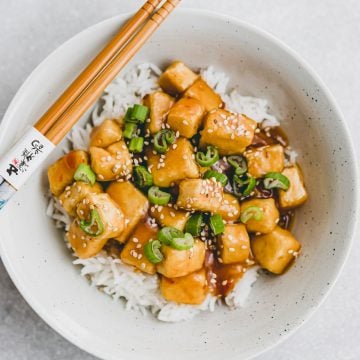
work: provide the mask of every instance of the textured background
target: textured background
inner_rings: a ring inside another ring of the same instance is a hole
[[[360,0],[293,0],[183,0],[183,6],[210,9],[229,14],[261,27],[277,36],[302,55],[315,69],[325,81],[337,99],[345,115],[355,141],[360,133],[359,109],[360,83]],[[51,0],[0,0],[0,120],[18,88],[33,69],[46,56],[66,40],[85,28],[102,20],[122,12],[136,10],[144,0]],[[274,349],[262,356],[258,360],[328,359],[360,359],[360,289],[356,280],[360,271],[360,252],[356,236],[352,253],[338,282],[324,305],[296,334]],[[0,260],[0,360],[29,359],[43,360],[94,359],[62,338],[45,324],[26,303],[13,285]]]

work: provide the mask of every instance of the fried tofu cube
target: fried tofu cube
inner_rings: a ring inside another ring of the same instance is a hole
[[[193,148],[190,142],[184,138],[180,138],[172,145],[171,145],[165,156],[161,166],[159,154],[154,154],[152,149],[149,148],[146,153],[148,160],[148,167],[150,172],[152,173],[154,184],[161,187],[167,187],[172,186],[180,181],[180,180],[188,178],[200,178],[199,170],[196,162],[194,158]]]
[[[262,233],[264,234],[269,233],[275,228],[279,220],[280,215],[273,198],[267,199],[255,199],[244,201],[241,205],[241,216],[248,208],[251,213],[251,206],[261,210],[260,220],[257,220],[253,217],[249,219],[246,223],[246,227],[249,232]]]
[[[59,196],[64,190],[64,189],[74,181],[73,177],[79,165],[83,163],[88,165],[88,155],[85,151],[75,150],[77,151],[72,151],[67,154],[59,159],[53,164],[48,168],[48,178],[50,186],[51,191],[55,196]]]
[[[261,267],[275,274],[282,274],[298,255],[301,248],[300,244],[290,232],[279,227],[276,227],[271,233],[263,235],[255,236],[251,241],[251,247],[254,257]]]
[[[200,270],[185,276],[176,278],[170,278],[162,277],[160,284],[160,290],[163,297],[168,301],[172,301],[179,304],[185,304],[198,305],[202,303],[205,299],[207,295],[208,291],[207,281],[206,277],[206,273],[204,269]]]
[[[223,102],[221,98],[204,80],[200,78],[200,79],[196,80],[193,85],[189,87],[183,96],[191,98],[196,99],[202,103],[208,113],[211,110],[219,108],[223,106]]]
[[[240,205],[238,199],[234,196],[230,194],[226,193],[224,193],[224,197],[220,207],[217,212],[217,213],[221,215],[223,219],[224,220],[228,222],[232,222],[236,221],[239,217],[240,215]]]
[[[70,186],[66,187],[63,193],[59,197],[59,201],[65,210],[70,216],[75,217],[76,215],[76,208],[79,202],[83,200],[88,194],[98,194],[104,192],[100,184],[96,183],[93,185],[80,181],[76,181]]]
[[[302,174],[300,168],[297,166],[292,166],[294,167],[285,168],[282,174],[288,178],[290,182],[289,188],[287,191],[281,190],[279,192],[279,204],[282,209],[290,209],[302,205],[307,200],[308,196],[307,192],[305,188]]]
[[[250,240],[246,228],[243,224],[226,224],[224,233],[219,236],[217,244],[220,252],[220,257],[223,264],[231,264],[246,261],[250,254]]]
[[[93,129],[91,133],[90,140],[90,147],[94,146],[96,147],[105,148],[111,145],[116,142],[120,141],[122,137],[122,132],[119,123],[116,121],[107,119],[101,124]]]
[[[169,112],[167,119],[167,122],[174,131],[179,131],[180,135],[189,138],[193,137],[197,132],[202,123],[203,118],[205,114],[205,109],[201,102],[195,99],[189,98],[183,98],[178,101],[174,105]]]
[[[236,114],[230,112],[222,109],[218,109],[210,112],[206,117],[204,123],[204,128],[201,132],[200,146],[204,147],[207,145],[212,145],[218,148],[219,152],[223,155],[238,154],[242,153],[252,142],[257,124],[255,121],[249,118],[244,115]]]
[[[181,210],[177,210],[172,207],[166,206],[152,206],[150,212],[152,217],[155,218],[158,223],[163,227],[173,227],[181,231],[183,231],[189,216],[188,212]]]
[[[245,152],[244,154],[246,158],[248,166],[248,173],[252,176],[258,178],[263,176],[270,172],[282,172],[284,167],[284,148],[280,145],[271,145],[252,149]]]
[[[165,245],[162,246],[161,250],[164,256],[164,260],[157,265],[157,271],[166,277],[171,278],[175,278],[185,276],[195,271],[199,270],[203,267],[205,258],[205,244],[199,240],[195,240],[194,246],[188,250],[177,250]]]
[[[146,223],[142,221],[138,223],[138,224],[121,252],[120,257],[123,262],[129,265],[131,265],[144,272],[150,274],[155,274],[156,270],[156,266],[148,260],[144,253],[144,247],[150,240],[155,240],[158,231],[158,227],[153,227]]]
[[[90,147],[91,162],[91,166],[97,177],[98,181],[113,181],[120,178],[126,178],[132,171],[132,160],[130,154],[126,145],[124,141],[120,141],[111,145],[105,149],[98,147]]]
[[[79,218],[75,219],[71,226],[67,236],[68,241],[75,252],[80,258],[88,258],[94,256],[101,251],[103,247],[110,238],[117,236],[124,230],[124,216],[117,204],[112,200],[108,194],[102,193],[100,194],[87,194],[83,200],[77,205],[77,214]],[[89,222],[91,211],[95,210],[101,222],[100,224],[95,222],[91,230],[96,232],[102,226],[102,231],[98,236],[87,234],[81,227],[81,220]]]
[[[163,73],[159,79],[159,84],[164,91],[172,95],[176,95],[181,93],[185,91],[188,87],[192,85],[199,76],[190,69],[181,61],[174,61]]]
[[[146,125],[152,135],[158,132],[162,129],[162,125],[166,123],[166,117],[170,109],[174,103],[174,99],[167,94],[161,91],[157,91],[150,94],[146,95],[143,101],[144,105],[150,109],[150,122]]]
[[[118,205],[122,211],[125,217],[125,227],[123,232],[117,237],[114,239],[124,244],[136,226],[146,215],[148,211],[149,205],[148,199],[130,182],[126,181],[124,182],[114,182],[110,184],[106,191],[110,196]]]
[[[224,198],[223,189],[222,185],[214,179],[192,179],[181,181],[179,185],[179,193],[177,201],[177,205],[181,208],[183,208],[189,211],[193,210],[206,212],[217,213],[220,208]]]

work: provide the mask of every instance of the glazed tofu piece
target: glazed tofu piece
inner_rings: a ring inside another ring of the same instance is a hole
[[[214,179],[192,179],[181,181],[179,185],[179,193],[176,205],[189,211],[193,210],[206,212],[217,213],[220,208],[224,198],[223,189],[222,185]]]
[[[205,114],[205,109],[201,102],[195,99],[189,98],[183,98],[178,101],[174,105],[169,112],[167,119],[167,122],[174,131],[179,131],[180,135],[184,137],[189,138],[193,137],[197,132],[202,123],[203,118]]]
[[[302,174],[300,168],[297,166],[292,166],[294,167],[285,168],[282,174],[286,176],[289,179],[290,183],[289,189],[287,191],[279,190],[279,204],[282,209],[290,209],[302,205],[307,200],[308,196],[307,192],[305,188]]]
[[[164,161],[160,163],[161,156],[158,154],[154,154],[152,149],[148,149],[146,153],[148,160],[148,168],[153,177],[154,184],[161,187],[167,187],[172,186],[180,181],[180,180],[188,178],[199,178],[200,175],[198,167],[194,158],[193,148],[190,142],[184,138],[180,138],[172,145],[171,145],[167,153],[163,157]]]
[[[144,272],[150,274],[155,274],[156,268],[154,264],[150,262],[144,254],[144,246],[151,240],[155,240],[158,230],[156,227],[152,227],[148,224],[142,221],[136,226],[134,231],[131,235],[129,239],[126,243],[120,255],[121,260],[126,264],[131,265]]]
[[[275,274],[282,274],[286,269],[298,255],[301,248],[300,244],[290,232],[279,227],[276,227],[271,233],[254,237],[251,241],[251,247],[253,255],[260,266]]]
[[[170,278],[162,277],[160,284],[160,290],[163,297],[168,301],[172,301],[179,304],[185,304],[198,305],[202,303],[205,299],[208,292],[208,288],[206,278],[206,273],[204,269],[200,270],[185,276],[176,278]]]
[[[242,262],[246,261],[250,254],[250,240],[246,228],[243,224],[227,224],[225,227],[225,232],[218,237],[217,245],[220,255],[221,263],[226,264],[230,264]]]
[[[173,227],[181,231],[183,231],[189,216],[188,212],[181,210],[177,210],[172,207],[166,206],[152,206],[150,211],[151,216],[156,219],[157,222],[163,227]]]
[[[98,181],[113,181],[120,178],[127,178],[131,174],[132,170],[132,160],[130,154],[126,145],[124,141],[120,141],[113,144],[106,148],[94,147],[96,146],[90,147],[91,162],[91,166],[97,177]]]
[[[245,152],[244,154],[246,158],[248,166],[248,173],[252,176],[257,178],[261,177],[270,172],[282,172],[284,167],[284,148],[280,145],[271,145],[252,149]]]
[[[164,91],[172,95],[176,95],[181,93],[185,91],[188,87],[192,85],[199,76],[196,74],[181,61],[175,61],[164,71],[159,80],[159,84]]]
[[[146,95],[143,101],[144,105],[150,109],[150,122],[146,125],[152,135],[158,132],[162,129],[163,124],[165,124],[167,114],[174,103],[174,99],[167,94],[161,91],[157,91],[150,94]]]
[[[274,230],[279,220],[280,215],[273,198],[267,199],[255,199],[244,201],[241,205],[241,216],[245,211],[252,212],[251,208],[259,209],[261,213],[260,215],[260,219],[256,220],[254,217],[249,219],[245,224],[248,231],[251,232],[266,234]]]
[[[218,109],[210,112],[206,117],[204,123],[204,128],[201,132],[200,146],[204,147],[207,145],[212,145],[218,148],[219,152],[223,155],[238,154],[242,153],[252,142],[257,124],[255,121],[249,118],[244,115],[236,114],[230,112],[222,109]]]
[[[120,141],[122,137],[122,132],[120,126],[118,122],[114,120],[109,120],[107,119],[100,125],[94,128],[91,133],[90,140],[90,147],[94,146],[96,147],[105,148],[111,145],[116,142]]]
[[[105,193],[100,194],[89,194],[77,205],[77,214],[79,218],[74,220],[67,235],[68,240],[76,254],[81,258],[88,258],[94,256],[101,251],[103,247],[110,238],[117,236],[124,230],[124,216],[115,202]],[[85,222],[86,228],[82,228],[82,222]]]
[[[88,154],[84,151],[76,150],[78,151],[72,151],[62,157],[53,164],[48,168],[48,178],[51,192],[56,196],[59,196],[64,190],[64,189],[74,181],[73,177],[79,165],[83,163],[88,165]]]
[[[237,221],[240,215],[240,205],[238,199],[234,196],[230,194],[226,193],[224,193],[224,197],[220,207],[217,212],[217,213],[221,215],[224,221],[231,222]]]
[[[184,94],[184,97],[194,98],[202,103],[208,113],[211,110],[219,108],[223,106],[223,102],[221,98],[204,80],[200,78],[200,79],[196,80],[192,86],[190,86]]]
[[[76,215],[76,208],[79,202],[83,200],[88,194],[98,194],[104,192],[100,184],[96,183],[93,185],[80,181],[75,181],[71,186],[67,186],[64,191],[59,197],[59,201],[65,210],[70,216],[75,217]]]
[[[199,240],[195,240],[195,243],[192,249],[186,250],[177,250],[172,248],[168,246],[162,246],[161,250],[164,256],[164,260],[157,265],[157,271],[166,277],[171,278],[175,278],[185,276],[195,271],[200,270],[203,266],[205,258],[205,244]]]
[[[125,217],[124,223],[125,223],[124,231],[117,237],[114,239],[124,244],[136,226],[146,215],[149,207],[149,203],[147,199],[131,182],[126,181],[124,182],[114,182],[110,184],[106,191],[110,196],[118,205],[122,211]]]

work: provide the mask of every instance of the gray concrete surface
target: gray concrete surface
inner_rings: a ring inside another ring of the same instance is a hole
[[[354,0],[271,0],[184,0],[182,6],[211,9],[232,15],[259,26],[273,33],[301,54],[315,69],[325,81],[337,99],[345,114],[354,139],[357,144],[360,127],[359,115],[360,77],[360,0]],[[51,0],[0,0],[0,120],[18,88],[35,66],[47,55],[66,40],[81,30],[91,25],[115,14],[136,9],[144,0]],[[353,250],[342,275],[326,302],[310,321],[288,340],[258,359],[296,360],[310,359],[343,360],[360,359],[360,290],[358,278],[360,271],[358,236],[356,236]],[[0,261],[0,360],[36,359],[43,360],[94,359],[65,340],[45,324],[26,303],[13,285]]]

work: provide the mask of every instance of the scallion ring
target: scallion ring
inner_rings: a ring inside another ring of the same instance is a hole
[[[240,176],[246,173],[247,171],[247,164],[246,160],[243,156],[239,155],[232,155],[228,157],[227,156],[227,161],[230,165],[234,167],[236,176],[237,175]]]
[[[90,213],[90,219],[88,222],[85,220],[81,220],[80,223],[80,227],[86,234],[91,236],[94,237],[100,236],[104,231],[104,226],[99,214],[97,210],[93,209],[92,209]]]
[[[277,188],[286,191],[288,190],[290,186],[290,182],[288,178],[284,175],[278,172],[269,172],[264,176],[263,185],[264,183],[264,188],[269,190],[272,189]]]
[[[207,146],[206,151],[207,152],[202,152],[200,151],[196,153],[196,160],[200,166],[206,167],[211,166],[216,163],[219,159],[219,155],[218,151],[215,147],[211,146]]]
[[[175,237],[170,240],[170,247],[171,247],[177,250],[187,250],[193,247],[194,245],[194,240],[193,236],[189,233],[185,233],[183,237]]]
[[[149,261],[154,264],[160,263],[163,259],[163,255],[160,250],[161,248],[161,244],[159,240],[155,240],[148,242],[144,247],[144,254]]]
[[[142,189],[153,185],[153,178],[152,176],[145,167],[140,165],[141,166],[135,166],[133,171],[134,181],[138,186],[138,187],[142,188]]]
[[[161,229],[158,234],[157,237],[160,242],[165,245],[170,245],[171,241],[171,239],[176,238],[184,237],[184,233],[181,231],[173,227],[165,227]]]
[[[160,190],[159,187],[155,186],[152,186],[148,191],[148,197],[150,201],[150,202],[156,205],[167,205],[171,198],[171,195],[168,193]]]
[[[189,233],[194,236],[199,236],[200,234],[203,221],[203,215],[200,213],[196,213],[189,218],[185,226],[185,232]]]
[[[257,206],[250,206],[241,212],[240,218],[241,222],[245,223],[245,224],[251,219],[255,219],[253,220],[259,221],[261,220],[263,216],[263,209]]]
[[[218,235],[224,232],[225,230],[225,225],[221,215],[219,214],[215,214],[211,216],[209,221],[210,227],[214,235]]]
[[[154,148],[156,152],[163,154],[167,152],[169,145],[173,144],[175,141],[176,137],[174,131],[173,131],[169,129],[164,129],[155,134],[153,141],[154,145]]]
[[[136,134],[137,128],[137,124],[135,123],[130,122],[126,122],[125,125],[123,132],[123,135],[125,139],[129,139],[129,140],[133,138]]]
[[[250,176],[248,177],[241,177],[235,174],[233,178],[233,190],[235,195],[237,196],[246,197],[250,195],[254,189],[256,185],[256,180],[255,178]]]
[[[89,184],[94,185],[96,181],[96,176],[89,165],[83,163],[79,165],[75,172],[74,176],[74,180],[79,181],[85,182]]]
[[[215,178],[215,180],[219,182],[224,186],[228,183],[228,179],[226,175],[222,173],[218,172],[214,170],[208,170],[204,173],[203,177],[204,179],[208,179]]]
[[[129,151],[135,153],[141,153],[143,150],[144,142],[144,138],[142,137],[134,137],[130,140],[129,147]]]
[[[136,123],[144,123],[147,118],[149,112],[149,108],[143,105],[137,104],[136,103],[133,107],[129,107],[127,110],[124,118],[125,122]]]

